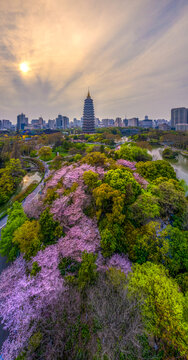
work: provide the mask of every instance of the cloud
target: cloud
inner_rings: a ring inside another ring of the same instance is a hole
[[[187,18],[188,14],[188,5],[187,0],[115,0],[89,0],[33,0],[31,5],[30,0],[1,0],[0,11],[0,100],[0,117],[15,119],[18,112],[25,111],[31,118],[42,114],[46,119],[56,117],[58,112],[73,117],[82,115],[83,101],[89,85],[95,103],[96,115],[101,117],[130,116],[137,116],[142,117],[147,113],[154,118],[159,117],[169,117],[170,109],[175,106],[188,106],[186,93],[187,85],[188,42],[187,38],[188,28]],[[30,64],[31,71],[24,77],[19,71],[19,63],[26,61]]]

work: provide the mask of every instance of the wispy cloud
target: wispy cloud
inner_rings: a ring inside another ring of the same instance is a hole
[[[18,112],[25,111],[31,118],[42,114],[46,119],[54,117],[60,112],[71,117],[82,115],[83,100],[89,85],[95,101],[96,115],[101,116],[143,116],[147,113],[154,118],[163,116],[168,118],[171,107],[184,105],[188,106],[187,95],[188,91],[188,37],[188,4],[187,0],[102,0],[32,0],[13,0],[1,0],[0,9],[0,116],[15,120]],[[32,70],[24,77],[19,71],[19,64],[26,60]]]

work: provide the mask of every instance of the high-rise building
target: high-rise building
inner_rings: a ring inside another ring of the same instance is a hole
[[[188,131],[188,124],[184,123],[179,123],[181,124],[176,124],[176,128],[175,126],[176,130],[177,131]]]
[[[6,120],[5,119],[1,120],[1,125],[2,129],[5,129],[10,130],[12,125],[12,124],[10,120]]]
[[[128,125],[128,119],[126,117],[124,120],[123,118],[123,123],[126,128]]]
[[[82,129],[84,133],[94,133],[95,131],[95,119],[94,110],[93,101],[90,95],[90,94],[89,90],[88,93],[87,97],[84,102],[83,120],[83,124]]]
[[[56,119],[56,127],[60,129],[67,129],[69,126],[69,118],[65,116],[59,115],[58,116]]]
[[[120,127],[124,126],[123,125],[122,119],[119,117],[117,117],[115,121],[115,126]]]
[[[139,119],[137,118],[130,118],[132,119],[128,119],[128,126],[131,127],[138,127],[139,121]]]
[[[24,115],[26,114],[21,113],[21,114],[17,116],[17,130],[24,130],[24,127],[27,126],[28,126],[28,118]]]
[[[55,127],[55,125],[56,121],[54,120],[49,119],[48,122],[48,128],[50,129],[54,129]]]
[[[63,116],[62,119],[62,127],[63,129],[67,129],[69,126],[69,118],[65,116]]]
[[[171,109],[171,128],[174,129],[176,128],[176,124],[187,124],[188,122],[188,109],[184,107],[179,107],[181,108],[177,108]]]

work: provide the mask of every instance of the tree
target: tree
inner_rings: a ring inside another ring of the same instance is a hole
[[[63,232],[61,227],[59,226],[59,222],[53,220],[53,216],[50,212],[49,208],[48,208],[44,210],[40,217],[39,223],[41,228],[41,232],[43,237],[43,241],[45,245],[48,245],[53,243],[57,241],[58,238],[60,238]]]
[[[161,340],[165,346],[166,356],[170,353],[172,357],[178,352],[181,356],[186,356],[187,352],[188,334],[184,316],[184,298],[177,285],[174,280],[170,279],[167,272],[163,266],[154,264],[148,262],[142,265],[137,264],[133,266],[133,271],[128,276],[128,288],[131,296],[136,296],[140,301],[142,312],[142,314],[148,333],[152,333],[155,337],[159,345]]]
[[[144,149],[139,147],[135,145],[124,143],[126,144],[121,145],[120,149],[116,151],[117,154],[119,159],[125,159],[131,161],[147,161],[152,159],[151,155],[149,153],[148,155],[147,149]]]
[[[169,250],[167,256],[166,255],[165,265],[169,270],[169,271],[172,276],[176,276],[180,273],[188,272],[188,231],[182,231],[178,228],[169,225],[160,233],[160,237],[165,240],[168,241],[169,245]]]
[[[125,204],[129,204],[135,201],[136,197],[140,194],[141,190],[141,189],[140,185],[136,181],[133,176],[128,170],[124,169],[115,169],[117,170],[112,170],[108,171],[105,177],[105,182],[111,186],[113,188],[119,191],[123,194],[125,195]]]
[[[86,163],[90,165],[97,166],[103,166],[108,162],[108,158],[105,155],[105,154],[98,152],[93,152],[88,154],[83,158],[82,158],[81,162],[84,163]]]
[[[131,260],[141,264],[145,263],[147,261],[151,261],[155,263],[164,263],[167,254],[169,249],[169,245],[167,240],[161,238],[159,234],[160,228],[160,223],[151,221],[147,224],[137,229],[129,227],[126,223],[125,227],[126,238],[125,240],[127,247],[128,254]]]
[[[160,216],[160,210],[157,197],[149,193],[145,192],[146,193],[141,194],[134,203],[130,206],[129,210],[130,218],[137,226],[143,225],[150,220]]]
[[[27,219],[27,218],[26,214],[25,214],[21,204],[17,202],[15,202],[12,207],[12,208],[8,210],[8,218],[6,227],[2,229],[1,235],[0,246],[0,254],[7,257],[8,261],[13,261],[18,256],[19,252],[19,248],[17,244],[13,243],[13,239],[14,233]]]
[[[120,224],[124,221],[125,217],[122,212],[123,212],[124,202],[124,196],[120,191],[113,188],[110,185],[106,184],[101,184],[100,186],[94,189],[93,194],[96,203],[97,211],[96,213],[98,220],[102,217],[107,217],[108,221],[112,223],[115,222]]]
[[[19,246],[20,251],[23,253],[26,260],[30,260],[31,257],[36,255],[38,251],[39,251],[41,247],[40,234],[40,226],[37,220],[30,221],[28,220],[23,223],[21,227],[20,227],[14,232],[12,241]]]
[[[20,160],[18,159],[10,159],[5,168],[1,169],[0,170],[0,204],[6,203],[9,199],[16,189],[16,188],[20,182],[25,172],[24,171],[21,166]]]
[[[168,179],[172,179],[176,180],[176,174],[173,168],[167,161],[163,160],[158,160],[156,161],[148,161],[144,163],[145,162],[140,162],[136,165],[137,171],[139,174],[150,181],[152,181],[160,177],[164,177]]]
[[[82,254],[82,262],[80,268],[78,272],[78,284],[79,288],[83,290],[84,289],[89,285],[94,284],[97,278],[97,266],[95,263],[97,256],[91,253],[87,253],[85,250]]]
[[[99,181],[99,174],[97,174],[97,173],[90,170],[89,171],[85,171],[83,175],[84,182],[88,187],[89,190],[93,190],[95,188],[99,185],[100,185],[101,181]]]
[[[46,146],[42,147],[39,151],[39,155],[42,160],[47,161],[51,159],[52,155],[52,149],[50,148],[51,147]]]
[[[183,222],[187,212],[187,208],[188,204],[186,199],[184,193],[183,189],[179,188],[177,188],[176,183],[177,182],[173,183],[171,180],[160,183],[158,186],[151,187],[151,191],[154,195],[158,197],[158,200],[160,208],[160,213],[161,217],[169,219],[177,222],[178,226],[180,226]]]

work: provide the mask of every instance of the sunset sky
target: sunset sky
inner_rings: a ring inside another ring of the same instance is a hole
[[[31,119],[42,115],[45,120],[52,119],[59,114],[80,118],[83,111],[83,102],[89,86],[94,103],[96,116],[101,118],[108,117],[129,117],[137,116],[141,119],[147,114],[151,118],[170,118],[170,108],[181,106],[188,107],[188,0],[24,0],[0,0],[0,119],[9,119],[15,123],[17,114],[23,111]],[[27,73],[20,71],[20,63],[26,63],[29,69]]]

